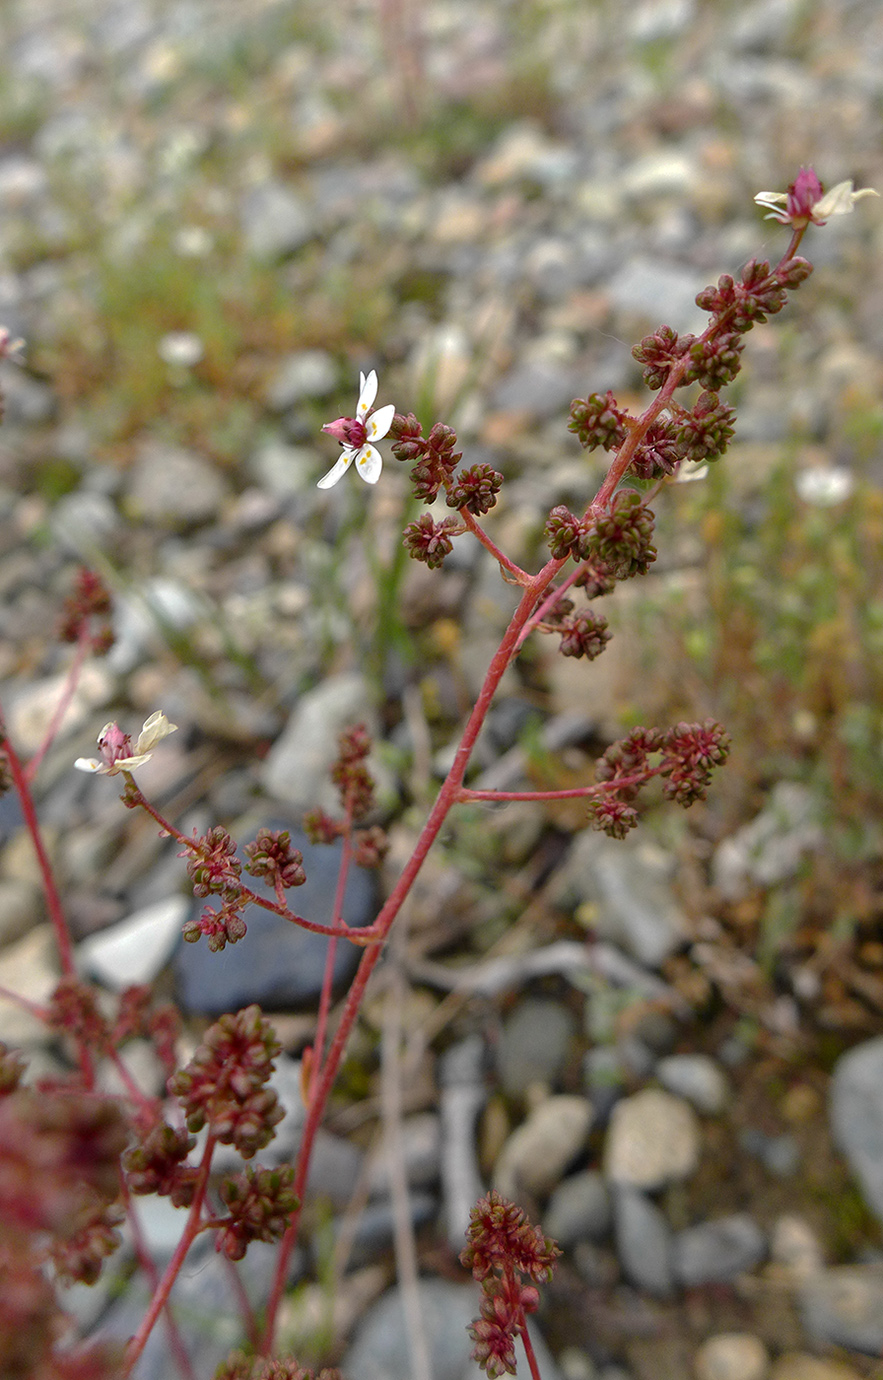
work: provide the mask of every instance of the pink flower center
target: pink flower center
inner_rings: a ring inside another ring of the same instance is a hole
[[[367,431],[364,423],[356,418],[339,418],[333,422],[323,425],[322,430],[335,438],[340,444],[357,450],[363,446],[367,438]]]

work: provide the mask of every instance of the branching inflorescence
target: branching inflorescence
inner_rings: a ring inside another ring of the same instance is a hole
[[[0,723],[0,786],[17,790],[43,880],[64,974],[45,1010],[30,1005],[71,1047],[77,1070],[34,1091],[20,1087],[23,1064],[13,1052],[0,1047],[0,1364],[3,1374],[111,1380],[131,1373],[158,1318],[163,1314],[182,1375],[194,1375],[168,1304],[172,1286],[197,1235],[212,1231],[219,1253],[236,1262],[254,1241],[281,1243],[262,1323],[246,1316],[250,1351],[236,1351],[218,1373],[219,1380],[311,1380],[293,1358],[272,1359],[277,1319],[318,1127],[367,986],[389,932],[449,811],[461,801],[584,799],[592,826],[620,839],[638,823],[637,799],[645,784],[659,777],[664,797],[685,807],[705,797],[713,770],[727,759],[728,735],[716,721],[634,729],[599,758],[593,784],[558,791],[491,791],[465,786],[468,761],[501,679],[531,632],[555,635],[562,655],[591,661],[602,654],[612,634],[593,601],[650,570],[656,558],[651,498],[686,467],[716,462],[734,433],[734,408],[720,396],[738,374],[747,331],[777,312],[812,269],[796,252],[807,226],[847,212],[869,192],[843,182],[826,195],[812,170],[803,170],[786,193],[761,193],[756,201],[793,230],[790,245],[776,267],[756,261],[698,294],[710,323],[698,337],[661,326],[633,350],[654,398],[639,416],[628,412],[609,391],[573,401],[568,425],[583,447],[612,457],[595,498],[581,514],[557,504],[544,521],[549,558],[533,575],[500,550],[482,523],[499,498],[504,477],[487,463],[463,464],[455,430],[437,421],[425,436],[417,417],[374,406],[377,373],[361,374],[356,416],[339,418],[322,428],[342,445],[341,456],[319,485],[330,489],[351,467],[371,485],[380,479],[383,461],[374,443],[389,435],[393,457],[410,467],[412,495],[425,506],[444,500],[447,516],[424,512],[404,529],[408,555],[436,569],[466,532],[484,544],[517,594],[515,607],[464,728],[459,746],[411,855],[371,926],[353,932],[341,917],[350,866],[377,867],[387,849],[386,833],[370,821],[375,800],[368,733],[361,725],[344,732],[331,774],[340,798],[336,815],[313,809],[303,823],[310,841],[342,847],[331,922],[322,925],[292,910],[289,896],[305,882],[304,859],[286,831],[263,829],[242,850],[222,825],[188,838],[143,795],[133,775],[175,727],[160,710],[149,717],[135,742],[113,722],[101,730],[98,757],[77,760],[77,768],[103,776],[123,776],[123,805],[145,810],[180,847],[194,894],[208,904],[184,926],[184,939],[220,950],[243,939],[246,907],[254,904],[330,940],[314,1040],[301,1065],[306,1117],[296,1164],[268,1169],[250,1161],[269,1144],[284,1113],[269,1082],[280,1044],[257,1006],[219,1018],[183,1069],[176,1060],[177,1013],[141,987],[123,992],[115,1013],[75,971],[70,934],[34,808],[29,784],[60,722],[86,652],[107,649],[109,598],[97,578],[83,571],[63,613],[61,634],[77,645],[69,685],[40,750],[26,767]],[[163,1194],[187,1216],[179,1243],[161,1277],[141,1246],[139,1260],[153,1287],[150,1305],[123,1359],[110,1347],[57,1350],[64,1325],[47,1277],[93,1281],[119,1240],[119,1224],[139,1194]],[[492,1377],[516,1371],[515,1341],[521,1338],[533,1376],[539,1375],[526,1324],[559,1251],[512,1205],[493,1192],[474,1208],[463,1262],[482,1286],[481,1316],[471,1328],[477,1360]],[[139,1091],[119,1055],[119,1046],[136,1037],[151,1040],[165,1065],[178,1112]],[[329,1018],[335,945],[343,939],[362,946],[361,960],[334,1027]],[[212,1157],[218,1143],[234,1147],[246,1164],[242,1171],[213,1182]],[[95,1061],[113,1061],[126,1092],[116,1099],[96,1093]],[[0,335],[0,356],[13,347]]]

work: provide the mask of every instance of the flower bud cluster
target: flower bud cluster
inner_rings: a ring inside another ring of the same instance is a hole
[[[596,765],[596,780],[613,788],[591,802],[590,816],[593,827],[620,839],[637,824],[637,813],[632,804],[644,784],[655,775],[664,778],[663,792],[665,797],[685,807],[705,798],[713,769],[726,761],[730,744],[729,735],[715,720],[709,719],[701,724],[683,722],[666,731],[639,727],[607,749]]]
[[[666,324],[644,337],[631,353],[643,367],[643,377],[649,389],[662,389],[677,371],[672,388],[698,383],[705,391],[689,411],[670,401],[667,412],[653,418],[637,442],[630,468],[639,478],[650,480],[673,474],[682,461],[705,462],[723,455],[734,432],[734,411],[718,397],[719,390],[732,382],[740,371],[745,332],[785,306],[787,290],[797,287],[812,272],[810,263],[795,256],[772,270],[767,262],[750,261],[738,282],[728,273],[696,296],[697,304],[712,315],[709,327],[701,336],[679,334]],[[605,395],[597,394],[572,402],[569,428],[586,448],[611,450],[621,446],[638,421],[617,405],[611,391]]]
[[[606,394],[593,393],[586,400],[574,400],[571,405],[568,429],[575,434],[584,448],[592,450],[600,447],[607,451],[618,448],[625,439],[628,413],[618,407],[612,391],[608,390]]]
[[[606,512],[596,516],[588,533],[588,541],[582,543],[581,552],[585,558],[593,557],[600,561],[618,582],[646,572],[658,555],[652,541],[654,526],[654,514],[642,502],[640,494],[633,490],[621,489],[614,496]]]
[[[134,985],[124,990],[120,996],[117,1016],[110,1037],[113,1047],[118,1047],[132,1038],[143,1038],[148,1039],[170,1076],[177,1066],[176,1042],[181,1030],[181,1016],[177,1007],[171,1002],[157,1003],[151,988],[147,985]]]
[[[118,1380],[122,1372],[121,1348],[109,1343],[62,1347],[59,1342],[70,1333],[70,1322],[58,1306],[47,1264],[50,1260],[65,1278],[94,1281],[107,1254],[117,1245],[119,1158],[129,1134],[120,1107],[111,1099],[69,1089],[57,1092],[20,1089],[0,1099],[0,1221],[4,1246],[0,1252],[0,1372],[3,1376],[103,1380]]]
[[[79,1283],[91,1286],[98,1280],[104,1260],[113,1254],[121,1244],[122,1238],[119,1228],[126,1216],[122,1204],[97,1201],[83,1206],[73,1222],[70,1234],[51,1243],[50,1255],[57,1279],[68,1284]]]
[[[466,1248],[460,1255],[461,1263],[470,1270],[482,1289],[481,1316],[468,1329],[475,1344],[472,1356],[490,1377],[516,1373],[514,1340],[526,1330],[526,1314],[535,1311],[540,1300],[535,1285],[551,1279],[556,1258],[560,1255],[559,1248],[528,1221],[523,1210],[505,1199],[494,1189],[471,1209]],[[533,1283],[525,1284],[520,1276],[527,1276]]]
[[[440,568],[453,546],[452,538],[465,530],[462,524],[453,518],[446,518],[436,522],[429,514],[424,513],[417,519],[408,524],[404,531],[404,544],[412,558],[427,564],[432,569]]]
[[[273,831],[267,828],[260,828],[255,841],[246,845],[245,850],[248,860],[245,866],[248,873],[267,882],[272,887],[280,886],[285,889],[302,885],[306,882],[306,874],[303,865],[303,856],[300,850],[292,847],[289,830]]]
[[[85,567],[80,567],[75,577],[74,590],[64,603],[58,629],[58,636],[61,641],[72,643],[78,641],[88,631],[90,649],[99,655],[107,652],[113,644],[114,635],[110,620],[112,607],[110,595],[100,577]]]
[[[641,502],[641,496],[634,490],[622,489],[615,494],[606,511],[596,513],[591,510],[584,518],[578,518],[563,505],[553,507],[545,527],[545,533],[553,557],[560,560],[570,557],[578,561],[590,561],[599,568],[602,578],[623,580],[645,572],[656,558],[656,551],[652,544],[654,514]]]
[[[612,636],[606,618],[592,610],[586,610],[577,614],[564,618],[559,626],[561,633],[560,650],[563,655],[575,658],[585,657],[589,661],[593,660],[601,654]]]
[[[220,1143],[234,1145],[244,1158],[250,1158],[270,1141],[275,1133],[275,1127],[284,1115],[275,1092],[265,1086],[272,1074],[273,1060],[282,1050],[272,1029],[256,1004],[237,1013],[223,1016],[208,1031],[189,1064],[169,1081],[169,1090],[182,1104],[188,1129],[197,1133],[205,1124]]]
[[[176,1207],[189,1207],[193,1200],[199,1170],[185,1162],[197,1139],[185,1130],[175,1128],[160,1120],[143,1137],[140,1142],[128,1148],[121,1159],[130,1191],[135,1194],[156,1194],[169,1197]]]
[[[455,430],[442,423],[435,423],[428,437],[423,437],[421,425],[413,414],[393,416],[389,434],[395,439],[391,449],[397,459],[412,464],[411,479],[414,496],[425,503],[433,503],[442,487],[448,489],[454,472],[463,454],[456,451],[457,438]]]
[[[454,474],[463,454],[456,450],[457,436],[453,429],[439,422],[433,426],[428,437],[423,436],[421,425],[413,414],[395,414],[389,433],[394,437],[392,450],[397,459],[412,464],[411,479],[414,496],[425,504],[433,503],[442,490],[448,506],[476,517],[486,514],[495,504],[503,482],[503,476],[487,463],[474,464]],[[436,522],[426,513],[405,528],[404,543],[411,557],[435,568],[440,567],[452,548],[452,538],[466,530],[464,524],[450,517]]]
[[[212,826],[205,835],[194,839],[194,845],[180,856],[187,856],[187,871],[193,885],[194,896],[201,897],[232,891],[238,892],[241,872],[241,863],[236,857],[236,843],[222,826]]]
[[[477,463],[459,472],[448,491],[446,501],[449,508],[465,509],[474,516],[482,516],[495,506],[503,481],[502,475],[487,463]]]
[[[701,394],[691,412],[682,414],[675,434],[684,459],[698,462],[716,460],[725,452],[734,432],[735,415],[734,410],[729,404],[722,402],[716,393],[706,391]]]
[[[279,1240],[287,1228],[291,1214],[300,1204],[293,1190],[295,1171],[291,1165],[274,1168],[249,1167],[242,1173],[225,1179],[220,1188],[220,1197],[230,1215],[219,1223],[216,1248],[231,1260],[240,1260],[245,1256],[248,1244],[252,1241],[272,1242]]]

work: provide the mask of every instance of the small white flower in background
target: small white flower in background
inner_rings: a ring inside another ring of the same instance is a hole
[[[817,225],[824,225],[831,216],[852,213],[856,201],[868,196],[879,196],[875,189],[865,188],[854,192],[852,180],[843,181],[826,193],[813,168],[801,168],[797,177],[785,193],[762,192],[753,197],[756,204],[769,209],[768,219],[773,218],[784,224],[790,224],[797,228],[804,227],[811,222]]]
[[[159,355],[167,364],[179,367],[190,368],[199,362],[204,356],[204,346],[199,337],[193,333],[180,331],[166,333],[159,341],[157,347]]]
[[[185,257],[203,258],[210,254],[214,246],[213,238],[207,230],[198,225],[187,225],[179,228],[174,237],[174,247],[177,253]]]
[[[145,722],[134,748],[129,735],[123,733],[116,723],[111,722],[104,726],[97,740],[101,757],[97,759],[77,758],[73,766],[85,772],[113,775],[136,768],[146,762],[152,755],[152,749],[157,743],[177,729],[161,711],[156,711]]]
[[[322,430],[333,436],[342,445],[342,453],[335,465],[318,483],[319,488],[328,488],[337,483],[354,460],[360,477],[372,485],[379,479],[382,467],[382,456],[370,443],[387,436],[396,409],[391,403],[368,416],[377,393],[378,383],[376,372],[372,370],[367,377],[360,373],[360,391],[355,418],[340,418],[323,426]]]
[[[821,507],[830,507],[842,502],[850,496],[854,488],[854,478],[851,471],[841,466],[814,465],[802,470],[795,476],[795,485],[798,495],[804,502]]]

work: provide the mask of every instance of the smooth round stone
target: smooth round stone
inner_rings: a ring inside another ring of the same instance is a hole
[[[807,1279],[799,1290],[799,1304],[803,1324],[810,1337],[876,1356],[883,1350],[883,1266],[876,1264],[835,1267],[818,1272]]]
[[[570,1044],[575,1032],[575,1021],[569,1010],[559,1002],[528,998],[521,1002],[506,1020],[497,1049],[496,1063],[503,1088],[510,1095],[521,1096],[534,1084],[552,1084],[558,1076],[568,1056]]]
[[[883,1035],[857,1045],[838,1060],[832,1076],[830,1094],[830,1116],[834,1138],[860,1184],[865,1201],[879,1220],[883,1220]]]
[[[494,1186],[506,1197],[517,1198],[525,1192],[535,1197],[544,1197],[556,1186],[569,1164],[584,1147],[592,1124],[594,1110],[586,1099],[571,1095],[552,1096],[539,1105],[505,1142],[494,1171]]]
[[[616,1246],[622,1268],[627,1279],[638,1288],[659,1298],[668,1298],[673,1294],[675,1286],[672,1264],[672,1234],[665,1215],[651,1200],[641,1193],[629,1188],[618,1188],[614,1198],[614,1215]]]
[[[675,1274],[681,1283],[688,1288],[716,1282],[726,1282],[752,1269],[762,1261],[767,1251],[766,1238],[757,1223],[747,1214],[732,1214],[703,1223],[678,1233],[675,1238],[673,1256]]]
[[[565,1249],[571,1247],[580,1240],[600,1241],[610,1228],[612,1218],[610,1194],[602,1175],[596,1171],[588,1170],[563,1179],[552,1193],[543,1222],[543,1230]]]
[[[689,1101],[697,1110],[708,1115],[718,1115],[724,1108],[728,1094],[728,1082],[723,1072],[713,1060],[703,1054],[676,1054],[660,1059],[655,1068],[656,1077],[666,1090]]]
[[[765,1346],[759,1338],[750,1333],[721,1333],[710,1338],[698,1349],[694,1359],[695,1380],[766,1380],[769,1368],[769,1357]]]
[[[605,1149],[605,1173],[611,1182],[649,1191],[689,1178],[697,1167],[700,1153],[700,1129],[695,1113],[687,1103],[667,1092],[650,1088],[621,1101],[613,1108]]]

